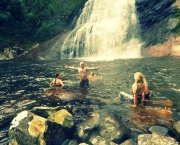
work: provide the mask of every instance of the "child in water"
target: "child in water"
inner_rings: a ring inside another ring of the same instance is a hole
[[[93,82],[97,80],[97,77],[94,72],[91,72],[89,76],[88,75],[89,80]]]

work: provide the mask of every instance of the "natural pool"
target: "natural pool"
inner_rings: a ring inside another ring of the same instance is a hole
[[[94,111],[99,113],[103,110],[111,110],[121,116],[123,122],[137,134],[143,132],[147,132],[147,127],[156,124],[163,124],[171,128],[173,121],[180,120],[180,77],[179,73],[180,67],[179,62],[180,58],[166,57],[161,58],[118,59],[110,61],[94,61],[79,59],[67,59],[50,61],[46,60],[40,61],[0,61],[0,80],[1,84],[0,89],[0,102],[1,106],[0,125],[0,143],[5,145],[8,141],[7,132],[11,121],[14,116],[21,111],[26,109],[30,109],[36,106],[57,106],[62,104],[61,100],[54,99],[49,95],[43,92],[49,89],[49,83],[54,78],[55,74],[60,72],[62,75],[62,79],[66,87],[64,90],[68,92],[73,92],[82,94],[84,99],[78,102],[74,102],[74,106],[85,107],[83,106],[88,106],[89,111]],[[131,88],[133,81],[133,75],[136,71],[140,71],[146,76],[149,86],[152,100],[169,100],[173,103],[161,103],[161,105],[155,104],[150,104],[145,107],[131,108],[130,103],[124,100],[120,100],[118,96],[120,91],[123,91],[131,94]],[[86,89],[79,88],[79,79],[76,71],[63,68],[65,64],[79,67],[79,61],[84,61],[86,66],[91,67],[102,66],[102,70],[93,72],[100,78],[95,82],[89,84],[91,85]]]

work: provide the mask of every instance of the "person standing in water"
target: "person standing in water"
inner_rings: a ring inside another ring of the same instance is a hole
[[[145,99],[149,99],[149,90],[147,81],[144,75],[140,72],[136,72],[134,75],[134,79],[135,81],[133,85],[132,84],[132,89],[134,100],[134,105],[133,103],[132,107],[137,107],[137,101],[139,100],[143,101],[141,102],[143,103]]]
[[[51,81],[50,86],[50,87],[54,87],[63,88],[64,86],[64,84],[61,79],[61,74],[56,74],[56,78]]]
[[[78,72],[78,73],[80,80],[80,86],[83,87],[87,87],[89,84],[88,76],[87,75],[87,71],[90,70],[99,70],[103,68],[100,66],[93,68],[85,67],[85,66],[84,62],[80,62],[80,67],[71,67],[67,65],[65,65],[65,68],[68,69],[77,70]]]

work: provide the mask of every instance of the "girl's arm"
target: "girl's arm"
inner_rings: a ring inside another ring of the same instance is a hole
[[[54,84],[54,80],[50,82],[50,86],[51,88]]]
[[[132,86],[133,95],[134,97],[134,104],[130,106],[134,107],[137,107],[137,93],[136,95],[137,88],[137,84],[134,83]]]

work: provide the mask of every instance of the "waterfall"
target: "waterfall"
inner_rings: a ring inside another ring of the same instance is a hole
[[[71,32],[65,39],[61,49],[61,58],[74,58],[89,57],[110,59],[113,58],[135,58],[140,57],[140,51],[141,43],[138,37],[138,22],[136,18],[135,5],[135,0],[88,0],[85,5],[83,10],[78,19],[75,28]]]

